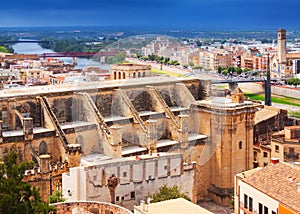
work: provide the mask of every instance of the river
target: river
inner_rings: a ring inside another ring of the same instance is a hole
[[[37,54],[48,53],[52,53],[55,52],[49,49],[42,48],[39,44],[35,43],[17,43],[12,46],[14,48],[15,52],[15,53],[22,54]],[[109,69],[109,65],[105,64],[104,65],[99,62],[94,61],[86,58],[78,58],[77,60],[77,64],[75,67],[75,69],[82,69],[86,67],[87,66],[91,66],[100,67],[104,69]],[[63,58],[58,58],[59,60],[63,60],[66,64],[70,64],[73,63],[73,58],[69,57],[65,57]],[[19,40],[26,41],[25,39],[21,39]]]

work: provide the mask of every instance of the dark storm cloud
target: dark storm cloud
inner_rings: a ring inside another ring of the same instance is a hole
[[[25,1],[19,0],[13,1],[8,1],[1,5],[1,10],[27,10],[31,11],[40,10],[50,10],[54,9],[59,10],[72,10],[76,9],[83,10],[106,9],[116,9],[116,10],[124,8],[134,8],[139,9],[150,8],[163,7],[168,6],[171,1],[165,1],[155,0],[147,1],[125,0],[127,1],[121,0],[112,0],[108,1],[94,0],[88,0],[84,1],[80,0],[64,0],[60,1],[56,0],[29,0]]]
[[[300,1],[296,0],[287,0],[283,1],[279,0],[150,0],[108,0],[104,1],[98,0],[40,0],[16,0],[14,1],[5,1],[0,8],[1,15],[0,22],[0,26],[35,25],[137,25],[152,26],[205,27],[264,27],[278,27],[279,25],[283,27],[300,27],[300,19],[298,15],[298,10],[300,7]]]

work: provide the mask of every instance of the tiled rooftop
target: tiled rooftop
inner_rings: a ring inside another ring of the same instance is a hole
[[[280,109],[274,107],[268,106],[264,106],[264,108],[256,112],[254,120],[255,124],[259,123],[270,118],[274,117],[280,113]]]
[[[274,165],[269,165],[265,167],[258,170],[253,171],[253,173],[246,173],[244,178],[241,178],[244,182],[266,194],[275,199],[281,203],[297,211],[300,211],[300,166],[281,162]]]

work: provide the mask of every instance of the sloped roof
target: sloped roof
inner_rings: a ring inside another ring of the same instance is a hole
[[[276,164],[267,166],[260,169],[249,174],[246,174],[245,178],[242,178],[243,181],[253,187],[266,194],[278,201],[282,204],[294,210],[300,211],[300,191],[298,190],[300,181],[300,166],[295,165],[282,162]]]
[[[238,94],[243,94],[243,91],[238,87],[236,87],[233,92],[233,93]]]

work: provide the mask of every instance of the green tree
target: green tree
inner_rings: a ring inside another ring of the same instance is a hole
[[[225,76],[230,72],[226,69],[224,69],[223,71],[222,69],[222,74]]]
[[[198,40],[196,40],[197,47],[201,47],[202,45],[202,43]]]
[[[167,200],[179,198],[183,198],[189,200],[191,199],[186,195],[186,193],[181,192],[179,187],[175,185],[171,187],[168,187],[167,185],[163,185],[165,186],[160,187],[158,191],[153,194],[148,195],[146,198],[150,197],[151,198],[151,202],[153,202],[153,203]]]
[[[48,213],[55,209],[42,201],[39,192],[37,188],[33,187],[28,183],[23,182],[22,180],[26,169],[33,166],[33,163],[25,162],[18,164],[17,161],[17,152],[13,151],[4,157],[4,162],[1,162],[0,167],[0,213],[13,214],[17,213],[19,214],[44,213]]]
[[[106,63],[111,64],[119,64],[125,61],[126,55],[126,53],[122,52],[119,53],[115,56],[108,56],[106,59]]]
[[[50,203],[51,203],[63,202],[67,199],[63,198],[63,195],[61,191],[57,190],[56,189],[55,194],[51,195],[50,195],[49,199]]]
[[[241,68],[237,68],[236,71],[236,73],[240,75],[243,71]]]
[[[180,64],[176,59],[175,61],[171,61],[170,64],[171,65],[176,65],[174,66],[179,65],[180,65]]]
[[[8,51],[5,46],[0,46],[0,52],[4,53],[8,53]]]
[[[289,78],[291,79],[287,79],[286,81],[288,85],[294,85],[296,88],[298,84],[299,86],[300,84],[300,79],[298,78]]]
[[[167,58],[164,59],[164,63],[167,64],[169,64],[170,60],[171,59],[167,57]]]
[[[223,67],[219,66],[217,67],[217,71],[220,75],[221,74],[223,69],[221,68]]]
[[[230,73],[234,73],[235,71],[235,67],[231,66],[228,67],[228,72]]]
[[[151,61],[155,61],[156,57],[154,54],[150,54],[152,55],[148,55],[148,59]]]
[[[249,71],[250,71],[252,70],[248,68],[244,68],[243,72],[245,72],[245,73]]]

